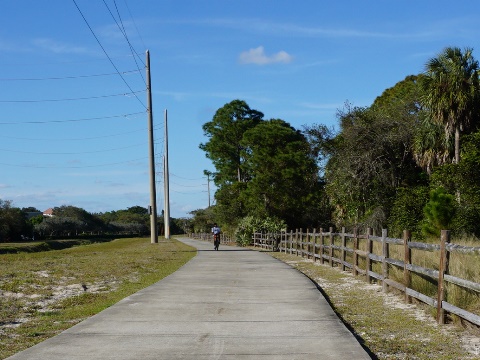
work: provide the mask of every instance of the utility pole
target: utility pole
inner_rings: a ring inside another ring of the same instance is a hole
[[[170,214],[169,191],[169,175],[168,152],[168,138],[167,115],[167,110],[165,110],[165,133],[164,142],[165,146],[164,153],[164,199],[165,203],[164,210],[165,239],[170,239]]]
[[[151,233],[151,243],[158,243],[157,222],[156,190],[155,173],[154,143],[153,124],[152,96],[151,91],[150,61],[150,55],[148,49],[146,52],[146,65],[147,99],[148,127],[149,149],[149,158],[150,180],[150,204],[149,208]]]
[[[210,179],[208,174],[207,178],[207,182],[208,198],[208,205],[209,209],[211,207],[210,198]]]
[[[204,175],[208,176],[207,177],[207,184],[208,200],[208,207],[210,208],[211,205],[210,200],[210,175],[212,175],[212,172],[208,171],[209,170],[204,170]]]

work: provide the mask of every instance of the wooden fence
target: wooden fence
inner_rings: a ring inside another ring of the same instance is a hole
[[[430,244],[411,241],[411,233],[405,230],[402,239],[387,237],[387,231],[383,229],[381,237],[372,235],[371,229],[367,229],[366,234],[346,233],[344,228],[338,233],[331,228],[328,232],[314,230],[311,232],[293,231],[276,234],[267,234],[255,233],[253,237],[253,246],[274,251],[279,251],[307,258],[341,268],[344,271],[348,269],[356,276],[364,276],[367,282],[378,281],[382,286],[383,292],[388,292],[390,288],[394,288],[404,293],[406,303],[411,303],[413,298],[436,308],[437,321],[440,325],[445,323],[447,313],[454,314],[480,327],[480,316],[460,308],[446,301],[446,292],[447,284],[453,284],[474,293],[478,296],[480,292],[480,284],[472,281],[449,275],[450,257],[451,253],[474,254],[480,254],[480,247],[469,247],[457,245],[450,243],[450,231],[442,230],[440,244]],[[438,255],[438,269],[428,268],[412,263],[412,249],[433,252]],[[436,296],[426,295],[412,288],[412,275],[416,275],[436,285]],[[396,253],[403,254],[395,258],[391,257],[391,246],[397,246]],[[396,267],[396,281],[391,275]],[[399,280],[398,271],[403,274]]]

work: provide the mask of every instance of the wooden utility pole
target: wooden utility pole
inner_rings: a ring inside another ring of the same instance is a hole
[[[149,158],[150,180],[150,204],[149,208],[151,231],[151,243],[158,243],[157,222],[156,190],[155,173],[154,143],[153,124],[152,96],[151,91],[150,61],[150,55],[148,49],[146,52],[146,65],[147,99],[148,127],[149,149]]]
[[[165,118],[164,122],[165,130],[164,143],[165,147],[164,152],[164,200],[165,204],[164,207],[164,211],[165,239],[170,239],[170,213],[169,190],[169,174],[168,151],[168,138],[167,115],[167,110],[165,110]]]
[[[208,171],[209,170],[204,170],[204,175],[208,176],[207,177],[207,184],[208,200],[208,206],[210,209],[211,204],[210,199],[210,175],[212,175],[212,172]]]

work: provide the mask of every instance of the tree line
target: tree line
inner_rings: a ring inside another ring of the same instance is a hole
[[[450,229],[457,234],[480,236],[480,96],[479,65],[470,48],[450,47],[426,62],[423,73],[408,76],[378,96],[369,107],[357,107],[348,103],[337,112],[338,130],[321,124],[305,125],[301,130],[280,119],[265,120],[262,112],[250,108],[244,100],[234,100],[218,109],[212,119],[202,126],[208,141],[199,145],[216,169],[211,174],[217,187],[214,207],[192,211],[194,231],[208,229],[208,223],[217,222],[240,239],[246,233],[242,229],[262,226],[266,228],[282,226],[287,228],[370,227],[378,231],[386,227],[393,236],[400,236],[402,229],[410,229],[416,237],[424,238],[438,234],[440,229]]]
[[[118,235],[145,236],[150,233],[150,216],[146,208],[139,206],[130,207],[126,209],[101,213],[90,213],[81,208],[65,205],[53,208],[53,216],[45,216],[37,209],[33,207],[21,208],[15,207],[11,200],[0,200],[0,242],[7,242],[25,240],[33,240],[59,238],[67,238],[87,236]],[[170,223],[170,234],[182,234],[188,231],[189,219],[171,218]],[[157,218],[159,232],[163,233],[163,214]],[[40,214],[32,217],[28,215],[36,213]]]

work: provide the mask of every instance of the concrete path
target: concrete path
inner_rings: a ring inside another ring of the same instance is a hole
[[[199,249],[197,256],[175,273],[153,285],[126,298],[115,305],[52,338],[9,358],[13,360],[36,359],[60,360],[77,359],[193,359],[197,360],[210,359],[340,359],[344,360],[371,359],[355,338],[337,317],[323,296],[309,279],[287,265],[265,254],[236,247],[220,246],[220,251],[213,251],[213,244],[184,238],[182,241]]]

